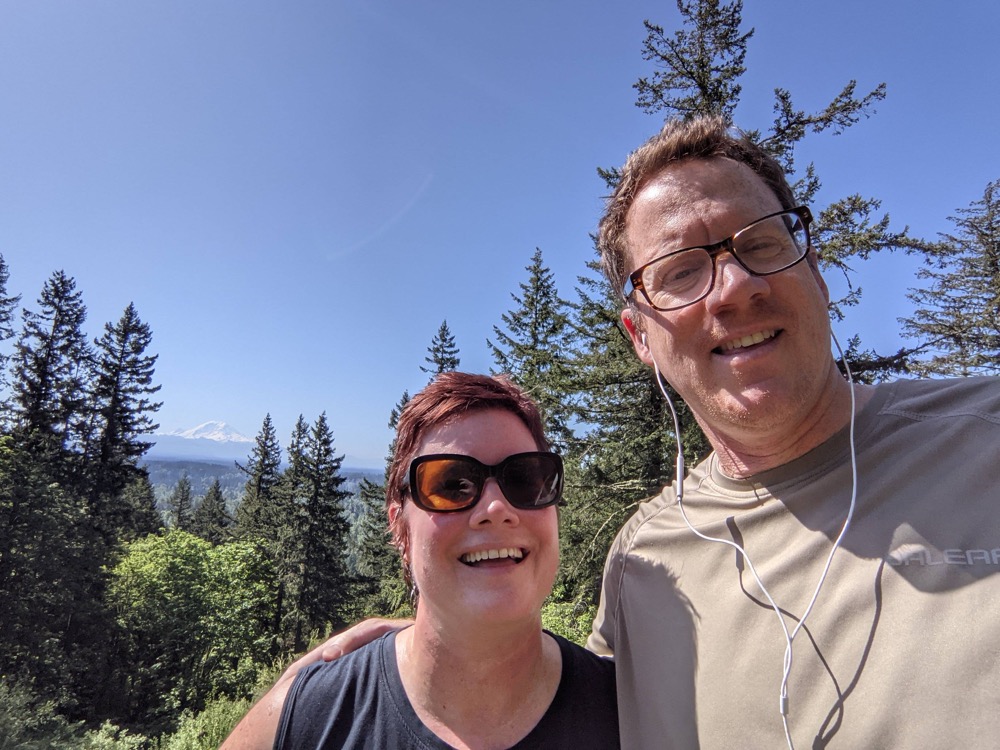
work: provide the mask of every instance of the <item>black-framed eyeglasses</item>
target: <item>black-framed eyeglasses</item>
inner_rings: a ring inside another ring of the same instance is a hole
[[[663,255],[642,266],[630,274],[623,288],[623,294],[626,300],[638,289],[652,306],[659,311],[670,311],[690,305],[704,298],[714,285],[717,255],[728,251],[748,273],[755,276],[767,276],[790,268],[805,258],[810,246],[809,223],[813,220],[809,207],[801,206],[762,217],[729,237],[710,245],[686,248]]]
[[[443,513],[461,511],[472,507],[481,499],[487,479],[494,477],[507,500],[514,508],[526,510],[541,509],[558,503],[561,498],[563,483],[563,464],[560,455],[549,452],[525,452],[511,455],[496,465],[486,465],[470,456],[457,454],[435,454],[419,456],[412,460],[409,470],[409,492],[415,504],[426,511]]]

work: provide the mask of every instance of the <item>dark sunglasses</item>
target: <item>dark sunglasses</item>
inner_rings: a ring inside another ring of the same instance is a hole
[[[489,466],[469,456],[454,454],[437,454],[418,456],[411,461],[409,472],[409,492],[415,504],[426,511],[443,513],[461,511],[472,507],[480,500],[487,480],[494,477],[507,500],[515,508],[527,510],[544,508],[560,502],[563,484],[563,464],[560,455],[548,452],[525,452],[511,455],[496,465]]]

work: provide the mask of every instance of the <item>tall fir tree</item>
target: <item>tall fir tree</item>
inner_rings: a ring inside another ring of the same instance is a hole
[[[241,501],[236,512],[236,535],[241,538],[263,538],[272,544],[276,543],[275,525],[280,525],[282,512],[281,502],[275,490],[281,480],[281,449],[269,412],[265,417],[257,435],[246,466],[236,465],[247,477]]]
[[[343,608],[349,594],[351,581],[347,571],[347,552],[348,524],[344,515],[343,504],[349,494],[341,488],[345,480],[341,472],[343,455],[335,456],[333,436],[324,413],[319,416],[310,432],[306,446],[306,472],[304,476],[299,548],[301,552],[300,569],[301,573],[295,610],[298,615],[295,624],[294,639],[296,650],[305,648],[310,634],[331,624],[342,625]]]
[[[127,530],[136,530],[138,520],[130,517],[134,509],[123,497],[124,490],[137,475],[146,472],[138,463],[153,443],[141,438],[152,433],[159,426],[152,417],[162,404],[151,399],[161,388],[152,382],[157,356],[146,353],[153,337],[149,326],[140,319],[134,305],[129,303],[116,325],[106,324],[104,335],[95,341],[95,364],[90,399],[90,411],[93,422],[88,432],[93,437],[84,459],[88,476],[88,495],[95,524],[107,540],[111,541]]]
[[[428,356],[424,359],[430,367],[419,367],[424,372],[430,374],[432,379],[437,374],[457,370],[460,364],[459,350],[449,328],[446,320],[444,320],[436,333],[428,350]]]
[[[987,185],[982,197],[950,218],[956,232],[943,235],[943,249],[932,259],[935,263],[918,271],[918,277],[929,283],[925,288],[911,290],[907,297],[917,306],[912,316],[901,321],[906,335],[919,340],[928,354],[911,363],[912,369],[921,374],[959,375],[1000,374],[1000,179]]]
[[[16,343],[12,364],[12,393],[14,428],[19,435],[35,444],[45,444],[48,449],[66,450],[79,448],[87,429],[86,392],[92,360],[92,353],[82,328],[86,315],[86,309],[73,279],[61,271],[56,271],[46,282],[38,299],[38,312],[22,309],[22,331]],[[58,478],[65,479],[66,472],[60,470]]]
[[[13,552],[8,571],[23,581],[36,581],[31,600],[18,605],[31,632],[22,631],[21,646],[37,635],[45,635],[44,648],[37,642],[27,650],[42,648],[38,656],[28,656],[24,668],[41,693],[56,700],[68,715],[79,718],[91,717],[109,660],[102,635],[109,631],[111,614],[103,604],[104,583],[111,547],[99,532],[86,503],[86,468],[82,451],[87,442],[91,414],[87,397],[93,355],[82,328],[87,312],[73,279],[59,270],[48,278],[39,297],[37,311],[22,309],[22,329],[15,343],[11,366],[10,430],[17,448],[14,468],[18,489],[10,499],[6,522]],[[58,667],[50,661],[58,655]]]
[[[227,510],[221,486],[220,480],[216,477],[205,494],[198,503],[192,515],[190,532],[214,545],[219,545],[229,540],[231,536],[232,519]]]
[[[495,372],[506,373],[539,404],[544,418],[547,436],[559,449],[566,450],[572,437],[569,399],[571,374],[566,352],[573,349],[573,330],[570,323],[568,303],[559,297],[551,270],[544,264],[541,250],[536,248],[527,269],[528,281],[519,284],[521,295],[510,294],[517,307],[501,316],[506,329],[493,326],[496,343],[487,341],[496,366]]]
[[[308,457],[309,427],[304,417],[300,414],[293,428],[287,451],[287,464],[274,491],[273,512],[268,515],[269,519],[265,535],[265,549],[274,566],[275,573],[274,606],[275,619],[274,626],[275,648],[291,653],[298,648],[297,634],[306,631],[298,604],[301,592],[303,549],[304,506],[308,491],[309,462]]]

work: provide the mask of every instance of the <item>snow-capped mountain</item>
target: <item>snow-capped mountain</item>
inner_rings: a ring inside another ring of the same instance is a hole
[[[177,430],[164,434],[189,439],[205,439],[220,442],[251,443],[253,440],[241,434],[224,422],[220,421],[207,421],[193,428],[186,430]]]
[[[190,429],[150,435],[145,438],[154,444],[146,455],[147,459],[160,460],[229,461],[236,460],[245,462],[250,454],[254,441],[238,432],[224,422],[212,420]]]

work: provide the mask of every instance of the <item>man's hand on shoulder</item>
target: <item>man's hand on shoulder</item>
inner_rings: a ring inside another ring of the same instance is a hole
[[[295,661],[282,675],[279,681],[292,680],[302,668],[314,663],[333,661],[366,645],[389,631],[401,629],[411,625],[413,621],[402,619],[371,618],[362,621],[332,636],[326,641]]]

